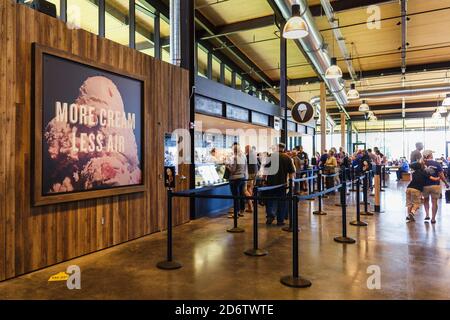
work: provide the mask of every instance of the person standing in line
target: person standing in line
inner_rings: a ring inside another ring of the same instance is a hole
[[[304,151],[303,146],[298,146],[297,148],[296,146],[297,153],[296,157],[298,160],[298,164],[295,160],[294,163],[295,165],[298,173],[300,173],[301,174],[297,174],[297,178],[303,178],[307,176],[306,172],[304,171],[308,168],[309,164],[308,154]],[[302,192],[307,192],[307,183],[308,182],[304,181],[298,185],[299,189],[295,191]]]
[[[241,196],[244,194],[245,182],[248,177],[247,164],[246,158],[241,149],[239,144],[236,141],[232,146],[232,154],[226,162],[226,166],[230,173],[229,178],[229,182],[230,190],[233,196]],[[242,217],[245,207],[245,201],[242,199],[234,202],[234,210],[238,212],[238,215]],[[230,214],[229,217],[232,218],[234,214]]]
[[[338,166],[336,158],[334,149],[333,148],[328,152],[328,157],[325,163],[324,169],[324,173],[330,175],[337,173]],[[326,187],[328,188],[332,188],[335,184],[339,184],[339,178],[340,177],[337,176],[333,177],[327,177],[326,180]]]
[[[406,219],[407,222],[415,222],[415,214],[422,204],[422,193],[424,189],[425,184],[430,180],[435,182],[439,182],[440,178],[432,177],[425,169],[423,162],[413,162],[410,167],[413,171],[412,176],[412,180],[407,187],[406,192],[406,204],[408,211]]]
[[[425,150],[423,153],[423,157],[426,170],[432,177],[439,178],[437,181],[430,179],[426,181],[423,192],[425,213],[426,213],[425,221],[431,220],[429,214],[430,208],[430,199],[431,197],[432,209],[432,213],[431,222],[432,224],[436,223],[436,217],[438,209],[438,201],[442,195],[440,180],[444,182],[447,188],[449,188],[449,185],[446,180],[444,174],[442,166],[438,162],[433,160],[433,151],[429,150]]]
[[[271,155],[271,159],[270,168],[267,177],[267,185],[269,186],[286,185],[288,179],[294,179],[296,170],[293,161],[285,152],[285,144],[281,143],[278,146],[278,150]],[[267,217],[266,224],[270,226],[276,217],[278,226],[285,225],[284,221],[287,217],[288,213],[287,210],[288,206],[285,199],[275,200],[277,199],[268,199],[266,205],[266,211]],[[286,197],[286,188],[282,187],[282,188],[273,189],[265,192],[265,195],[271,197]],[[278,162],[278,169],[273,163]]]
[[[245,150],[248,172],[248,177],[246,185],[246,190],[245,195],[249,197],[253,196],[253,189],[255,185],[256,177],[258,170],[258,159],[255,146],[246,145]],[[247,200],[247,212],[253,212],[253,205],[254,205],[252,200]]]
[[[420,161],[422,158],[422,153],[421,153],[424,148],[424,146],[422,142],[418,142],[415,144],[416,148],[414,151],[413,150],[410,156],[410,162],[412,165],[412,163]]]
[[[319,169],[323,170],[325,166],[325,164],[329,156],[328,151],[325,149],[323,153],[320,157],[318,164]]]

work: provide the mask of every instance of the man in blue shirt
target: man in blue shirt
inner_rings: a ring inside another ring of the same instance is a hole
[[[438,162],[433,160],[433,151],[429,150],[425,150],[423,153],[423,157],[426,168],[425,170],[432,176],[440,179],[439,181],[434,181],[430,179],[426,180],[423,191],[425,212],[426,212],[426,221],[430,220],[429,213],[430,206],[429,201],[431,196],[432,208],[432,214],[431,223],[436,223],[436,216],[438,209],[438,201],[441,197],[442,192],[441,187],[440,180],[444,182],[447,188],[450,188],[445,178],[442,166]]]

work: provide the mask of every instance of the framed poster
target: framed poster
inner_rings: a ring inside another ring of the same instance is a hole
[[[34,141],[33,160],[34,169],[33,180],[33,205],[42,205],[102,197],[144,191],[144,137],[143,114],[145,80],[141,78],[127,74],[109,67],[64,52],[34,44],[34,108],[33,112],[34,124],[32,141]]]

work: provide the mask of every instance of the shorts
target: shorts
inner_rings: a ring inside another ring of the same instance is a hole
[[[427,198],[431,196],[432,199],[440,199],[442,192],[441,186],[439,185],[433,185],[429,186],[425,186],[423,192],[423,193],[424,198]]]
[[[248,181],[247,179],[246,184],[245,188],[247,188],[245,189],[252,188],[255,186],[256,174],[248,174]]]
[[[421,198],[422,194],[419,190],[411,188],[407,188],[406,193],[406,206],[408,207],[412,207],[416,209],[418,209],[422,204],[422,200]]]

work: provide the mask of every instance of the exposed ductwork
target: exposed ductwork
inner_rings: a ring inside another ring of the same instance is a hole
[[[360,91],[360,97],[365,99],[369,98],[377,98],[398,97],[402,97],[421,96],[430,94],[443,93],[450,93],[450,87],[449,83],[444,85],[423,86],[409,87],[403,87],[385,90]]]
[[[170,0],[170,60],[173,65],[180,66],[181,62],[181,48],[180,25],[180,0]]]
[[[300,4],[300,11],[309,28],[309,36],[298,40],[311,61],[320,74],[323,80],[334,97],[335,100],[342,111],[346,113],[347,117],[349,117],[343,106],[347,105],[348,101],[345,90],[345,84],[343,79],[335,80],[329,80],[324,78],[324,75],[327,69],[331,66],[330,57],[328,53],[325,49],[325,44],[319,30],[309,9],[307,3],[303,0],[296,0],[292,3]],[[291,8],[292,4],[289,0],[274,0],[274,1],[287,21],[291,16]]]

